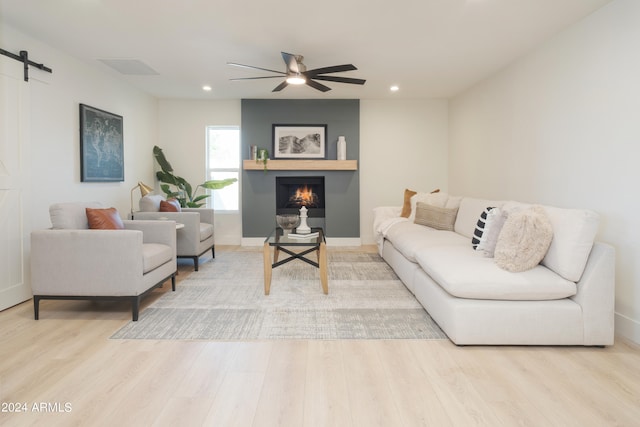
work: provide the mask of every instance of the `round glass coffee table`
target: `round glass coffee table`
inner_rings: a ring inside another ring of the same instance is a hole
[[[265,295],[269,295],[271,282],[272,269],[289,262],[298,259],[320,269],[320,278],[324,294],[328,294],[327,262],[326,243],[324,233],[321,227],[311,229],[311,233],[305,236],[292,233],[285,233],[282,228],[276,227],[265,240],[263,249],[264,261],[264,289]],[[291,256],[282,260],[278,260],[280,251]],[[306,258],[305,255],[309,254],[315,252],[317,261]],[[273,247],[273,261],[271,257],[271,247]],[[298,252],[293,252],[296,248],[302,251]]]

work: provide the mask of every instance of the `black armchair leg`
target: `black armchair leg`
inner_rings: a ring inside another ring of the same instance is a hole
[[[34,319],[37,320],[39,319],[39,306],[40,298],[41,297],[33,295],[34,311]]]
[[[176,276],[174,273],[171,277],[172,289],[172,291],[175,291],[176,287]]]
[[[212,246],[211,251],[212,249],[212,257],[215,258],[215,246],[216,245]]]
[[[138,321],[139,313],[140,300],[140,296],[135,296],[137,297],[132,297],[132,321]]]

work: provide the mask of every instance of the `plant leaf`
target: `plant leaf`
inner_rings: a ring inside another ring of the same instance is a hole
[[[180,178],[172,174],[167,172],[161,171],[156,171],[156,176],[159,181],[177,186],[180,184],[178,178]]]
[[[163,153],[162,149],[157,146],[154,146],[153,151],[154,156],[156,160],[160,166],[163,171],[167,173],[172,173],[173,169],[171,165],[167,160]]]
[[[191,201],[194,202],[200,202],[200,201],[205,199],[211,196],[209,194],[205,194],[196,197]]]
[[[204,182],[204,183],[200,185],[205,188],[213,190],[220,189],[221,189],[230,185],[236,182],[237,182],[237,178],[227,178],[229,179],[217,180],[211,180]]]

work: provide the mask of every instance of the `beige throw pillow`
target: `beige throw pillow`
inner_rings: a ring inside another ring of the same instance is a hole
[[[510,272],[522,272],[533,268],[540,263],[549,249],[553,236],[553,229],[550,221],[544,209],[540,206],[534,206],[528,209],[509,213],[497,241],[494,254],[496,265]]]
[[[458,209],[457,207],[451,209],[430,205],[419,201],[416,206],[416,214],[414,223],[430,227],[435,229],[453,231],[455,221]]]

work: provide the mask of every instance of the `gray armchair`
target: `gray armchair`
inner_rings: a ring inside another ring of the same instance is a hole
[[[54,205],[50,209],[54,229],[32,231],[31,236],[31,282],[33,294],[35,320],[39,319],[39,302],[43,299],[67,299],[112,300],[125,299],[131,301],[133,322],[138,320],[141,299],[170,278],[175,292],[176,258],[176,224],[171,221],[123,221],[125,230],[89,230],[84,211],[85,207],[96,207],[95,203],[67,203]],[[74,218],[62,220],[54,218],[56,210]]]
[[[195,272],[199,270],[199,257],[209,250],[213,251],[211,256],[215,259],[214,225],[214,210],[209,208],[182,208],[181,212],[158,212],[160,200],[163,200],[162,196],[155,195],[142,197],[140,204],[141,211],[133,213],[136,220],[170,220],[185,225],[176,231],[177,237],[176,245],[178,258],[188,258],[193,260]]]

